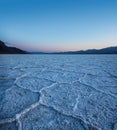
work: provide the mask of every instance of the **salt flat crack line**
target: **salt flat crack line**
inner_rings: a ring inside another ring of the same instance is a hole
[[[4,119],[0,121],[0,125],[8,123],[11,123],[15,121],[17,119],[14,117],[12,118],[10,118]]]
[[[41,88],[39,92],[42,93],[40,92],[46,89],[50,88],[57,84],[59,84],[55,82],[55,83],[52,84],[52,85],[44,87],[42,89]]]
[[[76,97],[76,102],[74,106],[73,111],[74,113],[76,111],[79,100],[80,96],[78,95],[77,99]]]
[[[89,126],[88,122],[84,120],[80,117],[77,117],[71,114],[60,112],[62,111],[59,111],[55,108],[51,106],[45,105],[47,104],[40,103],[40,105],[42,105],[46,107],[47,108],[49,108],[62,115],[65,116],[73,118],[83,122],[82,126],[83,124],[83,128],[84,126],[86,130],[87,130],[87,129]]]
[[[31,110],[40,105],[40,102],[39,101],[31,105],[27,108],[22,111],[14,116],[15,117],[4,119],[0,121],[0,125],[8,123],[12,123],[13,121],[17,121],[24,115]]]
[[[82,81],[78,81],[79,83],[85,86],[87,86],[94,89],[99,92],[104,93],[104,94],[112,96],[113,98],[117,98],[116,96],[107,92],[107,93],[104,91],[100,89],[95,88],[91,86],[81,82]]]

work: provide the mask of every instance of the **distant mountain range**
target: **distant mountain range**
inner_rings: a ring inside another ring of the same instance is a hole
[[[60,52],[53,52],[49,53],[45,52],[27,52],[22,50],[15,47],[10,47],[6,46],[4,42],[2,41],[0,41],[0,54],[117,54],[117,46],[104,48],[102,49],[90,49],[86,50],[74,51]]]
[[[86,50],[74,51],[58,52],[53,52],[49,53],[43,52],[32,52],[32,54],[117,54],[117,46],[112,46],[114,47],[110,47],[99,49],[90,49]]]
[[[56,52],[52,54],[117,54],[117,46],[113,46],[115,47],[110,47],[99,49],[90,49],[86,50],[74,51],[60,52]]]
[[[4,42],[0,41],[0,54],[26,54],[27,52],[22,50],[15,47],[10,47],[6,46]]]

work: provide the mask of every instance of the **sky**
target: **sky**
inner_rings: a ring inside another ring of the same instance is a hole
[[[10,46],[15,46],[24,50],[31,51],[46,51],[50,52],[57,51],[70,51],[79,50],[83,49],[83,50],[96,48],[97,49],[110,46],[117,46],[117,0],[0,0],[0,39],[6,42]]]

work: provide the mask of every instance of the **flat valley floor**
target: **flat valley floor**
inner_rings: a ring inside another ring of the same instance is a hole
[[[117,130],[117,55],[29,55],[0,55],[0,130]]]

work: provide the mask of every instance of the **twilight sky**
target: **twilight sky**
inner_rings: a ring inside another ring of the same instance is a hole
[[[117,0],[0,0],[0,39],[6,42],[11,46],[15,46],[29,51],[61,51],[76,50],[94,48],[100,48],[110,46],[117,46]]]

